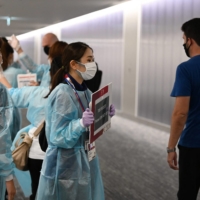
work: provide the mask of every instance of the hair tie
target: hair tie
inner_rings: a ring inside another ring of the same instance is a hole
[[[64,65],[63,67],[62,65],[62,69],[65,69]]]

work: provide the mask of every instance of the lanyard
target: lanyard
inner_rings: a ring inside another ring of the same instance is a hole
[[[65,81],[70,85],[73,90],[76,97],[81,107],[83,112],[85,111],[85,109],[81,100],[78,94],[78,93],[75,88],[73,84],[68,80],[69,78],[66,74],[65,79]],[[88,103],[88,101],[86,95],[85,93],[85,96]]]

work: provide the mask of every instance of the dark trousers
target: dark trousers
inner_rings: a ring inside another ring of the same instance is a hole
[[[30,196],[30,200],[35,200],[36,195],[39,183],[40,176],[40,172],[42,167],[43,160],[31,159],[30,157],[28,160],[28,165],[31,177],[32,185],[32,195]]]
[[[177,196],[178,196],[178,200],[196,200],[197,198],[198,193],[200,185],[200,148],[189,148],[181,146],[179,146],[179,190]]]

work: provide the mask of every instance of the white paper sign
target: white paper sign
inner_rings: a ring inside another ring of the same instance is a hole
[[[36,82],[37,81],[37,77],[36,74],[19,74],[17,77],[18,84],[18,88],[24,87],[25,86],[29,86],[31,81],[35,81]]]
[[[95,142],[94,142],[90,144],[88,142],[87,147],[88,158],[89,162],[93,160],[96,156],[96,149]]]

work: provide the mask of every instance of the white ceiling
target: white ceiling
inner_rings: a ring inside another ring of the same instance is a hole
[[[13,34],[17,35],[31,31],[37,29],[53,24],[60,22],[95,11],[118,4],[129,0],[0,0],[0,36],[9,36]],[[11,16],[11,25],[7,27],[7,22],[5,17]]]

